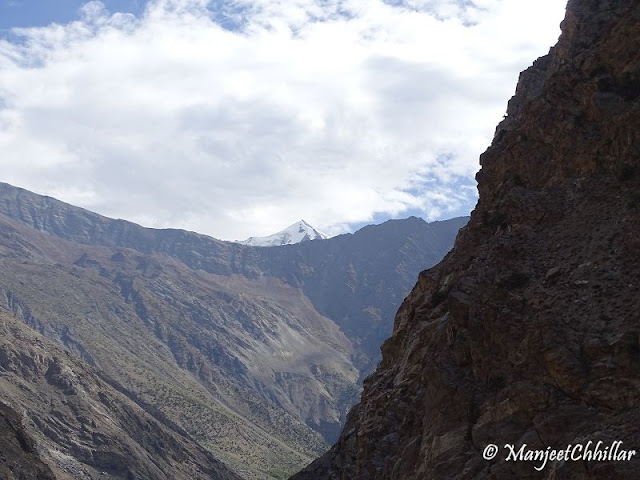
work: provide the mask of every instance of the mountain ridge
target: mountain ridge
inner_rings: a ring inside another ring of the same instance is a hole
[[[265,249],[242,245],[183,230],[146,228],[121,219],[115,220],[63,202],[0,182],[0,213],[38,230],[75,242],[113,247],[133,248],[143,253],[162,253],[178,259],[189,267],[220,275],[240,274],[255,279],[265,275],[280,278],[290,285],[301,288],[321,314],[334,318],[342,329],[356,336],[356,341],[368,342],[376,346],[367,350],[362,362],[370,372],[379,357],[378,346],[388,335],[395,310],[411,287],[419,270],[418,265],[432,264],[448,251],[459,228],[466,224],[468,217],[462,217],[429,223],[417,217],[400,220],[389,220],[378,226],[366,226],[352,234],[345,234],[331,238],[329,242],[305,242],[290,246]],[[397,286],[390,289],[381,288],[386,281],[383,274],[370,279],[366,269],[371,269],[374,260],[384,265],[383,269],[375,267],[373,271],[394,270],[404,286],[400,295]],[[374,313],[362,313],[368,306],[357,298],[361,294],[379,306]],[[410,257],[416,265],[398,264],[399,257]],[[354,281],[366,288],[353,290],[343,286]],[[363,253],[356,244],[364,241],[368,246]],[[354,252],[356,263],[352,263],[349,252]],[[336,305],[335,298],[343,299],[340,305]],[[413,241],[418,235],[422,238],[419,242]],[[372,320],[375,324],[373,329],[368,325]],[[437,230],[443,231],[441,239]],[[373,284],[374,279],[381,287]]]
[[[357,400],[361,379],[378,359],[380,340],[389,334],[392,303],[399,304],[415,279],[417,264],[435,261],[447,251],[464,218],[431,225],[419,219],[392,222],[328,240],[267,249],[234,244],[183,231],[146,229],[125,221],[111,219],[3,184],[0,188],[0,302],[24,322],[114,379],[145,405],[156,405],[160,412],[246,478],[283,478],[315,457],[337,436],[349,406]]]

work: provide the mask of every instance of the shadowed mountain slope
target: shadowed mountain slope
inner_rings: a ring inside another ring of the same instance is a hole
[[[2,397],[0,404],[0,474],[2,478],[57,480],[146,478],[163,479],[202,479],[241,480],[192,439],[161,415],[152,416],[132,400],[121,386],[101,376],[98,372],[26,326],[4,309],[0,309],[0,390]]]
[[[447,249],[465,218],[429,224],[415,218],[365,228],[355,234],[289,246],[266,248],[247,247],[183,231],[146,229],[124,221],[110,219],[2,183],[0,187],[0,210],[11,217],[0,215],[0,303],[28,325],[57,342],[122,385],[143,404],[151,405],[246,478],[284,478],[326,449],[326,441],[336,439],[349,407],[357,400],[360,379],[376,360],[380,340],[390,332],[391,305],[400,303],[422,263],[434,263]]]
[[[602,460],[550,461],[539,471],[542,461],[507,461],[507,444],[528,450],[564,450],[569,446],[603,443],[601,450],[621,440],[623,450],[640,450],[640,347],[640,9],[639,1],[571,0],[557,46],[521,75],[515,96],[509,102],[507,118],[498,126],[493,143],[481,157],[482,168],[478,176],[480,199],[468,225],[460,232],[454,248],[439,265],[420,274],[418,283],[397,313],[392,337],[383,344],[381,365],[365,382],[361,401],[352,411],[340,438],[330,451],[293,479],[502,479],[525,478],[564,479],[636,479],[640,470],[640,459],[637,454],[629,461]],[[498,445],[498,455],[490,461],[482,458],[488,444]]]
[[[131,391],[142,402],[155,407],[249,479],[281,476],[326,447],[324,440],[310,427],[315,421],[317,429],[330,420],[339,425],[338,401],[353,403],[358,392],[358,372],[350,360],[351,344],[335,324],[318,313],[301,292],[272,277],[250,279],[238,275],[222,276],[189,269],[180,262],[162,255],[144,254],[131,250],[75,244],[34,230],[7,219],[0,219],[0,302],[32,328],[54,340]]]
[[[379,345],[390,333],[394,313],[411,288],[420,269],[436,263],[448,252],[459,229],[467,223],[468,217],[428,223],[416,217],[400,220],[390,220],[380,225],[365,227],[353,234],[342,235],[326,240],[269,248],[257,248],[219,240],[183,230],[144,228],[124,220],[114,220],[83,209],[0,182],[0,213],[35,229],[79,244],[129,248],[142,253],[161,253],[179,260],[191,268],[219,275],[237,274],[253,279],[263,276],[276,277],[301,290],[313,303],[318,312],[332,319],[346,334],[355,345],[358,365],[365,372],[371,371],[379,359]]]

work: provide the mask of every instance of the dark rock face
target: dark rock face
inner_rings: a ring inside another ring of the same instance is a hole
[[[459,233],[454,249],[439,265],[422,273],[417,284],[396,315],[393,335],[383,346],[383,359],[375,374],[365,381],[361,402],[352,411],[340,439],[329,452],[293,478],[301,479],[426,479],[462,478],[637,479],[640,463],[638,453],[629,461],[550,461],[538,472],[541,462],[509,460],[505,444],[532,449],[566,449],[568,445],[623,442],[622,449],[640,451],[640,313],[640,56],[640,3],[636,1],[571,0],[557,47],[522,74],[515,97],[509,102],[508,117],[498,126],[492,146],[481,156],[482,169],[478,175],[480,199],[468,226]],[[482,458],[487,444],[498,444],[499,453],[491,462]]]

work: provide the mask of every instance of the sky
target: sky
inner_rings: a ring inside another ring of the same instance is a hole
[[[302,219],[330,235],[349,232],[362,225],[415,215],[429,221],[469,214],[478,199],[475,179],[481,153],[486,149],[515,89],[519,73],[556,43],[565,6],[564,0],[129,0],[83,2],[76,0],[0,0],[0,180],[110,216],[158,228],[183,228],[227,240],[268,235]]]

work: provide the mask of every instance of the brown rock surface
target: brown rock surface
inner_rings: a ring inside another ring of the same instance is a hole
[[[640,1],[571,0],[558,45],[521,75],[516,94],[509,104],[507,117],[498,127],[492,144],[481,158],[482,169],[478,175],[480,199],[468,226],[460,232],[454,250],[437,266],[421,274],[417,284],[396,315],[393,336],[382,346],[383,359],[374,375],[367,379],[360,404],[352,411],[337,445],[293,479],[403,479],[494,478],[599,479],[638,478],[640,463],[637,453],[632,461],[550,461],[540,472],[533,468],[542,462],[506,461],[505,443],[532,449],[562,449],[579,443],[623,441],[623,449],[640,449]],[[488,443],[500,446],[496,459],[486,462],[482,454]]]

